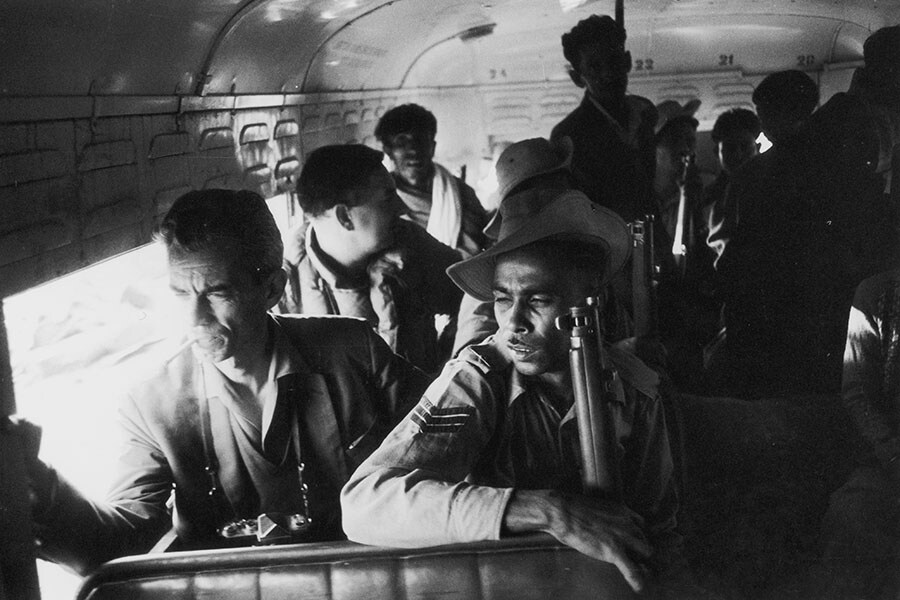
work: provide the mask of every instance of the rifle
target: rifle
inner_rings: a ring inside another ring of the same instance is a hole
[[[679,183],[679,201],[676,225],[674,235],[672,250],[676,265],[683,278],[685,274],[687,261],[692,251],[694,236],[694,221],[692,212],[699,204],[699,199],[692,196],[693,189],[690,185],[689,179],[695,158],[693,154],[683,154],[681,158],[682,168]]]
[[[655,223],[653,214],[647,214],[643,220],[636,220],[629,224],[632,240],[633,249],[632,256],[632,288],[634,335],[639,338],[655,335],[658,327],[657,312],[657,289],[660,270],[656,262],[654,238],[654,227]]]
[[[614,424],[609,411],[609,401],[616,392],[612,385],[618,374],[610,366],[600,327],[600,312],[598,298],[588,297],[584,306],[572,307],[569,314],[556,318],[557,329],[570,331],[570,348],[569,355],[575,401],[576,416],[582,460],[582,483],[586,494],[615,498],[621,496],[621,485],[618,469],[618,453]]]

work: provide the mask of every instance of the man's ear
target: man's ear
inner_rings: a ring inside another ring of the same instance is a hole
[[[287,274],[284,268],[279,268],[269,276],[267,284],[267,310],[273,308],[279,302],[283,295],[287,279]]]
[[[339,224],[346,230],[350,231],[354,229],[352,218],[350,214],[350,207],[343,203],[335,205],[334,209],[336,218]]]
[[[579,72],[572,67],[570,65],[567,70],[571,80],[576,86],[580,88],[584,88],[585,84]]]
[[[626,73],[630,73],[633,67],[632,58],[630,51],[625,51],[624,55],[625,71]]]

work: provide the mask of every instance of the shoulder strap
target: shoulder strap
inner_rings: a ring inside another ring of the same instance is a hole
[[[213,507],[215,522],[217,527],[221,525],[227,520],[237,518],[236,511],[222,488],[218,473],[219,465],[213,444],[213,437],[209,405],[206,389],[202,363],[200,363],[200,378],[202,388],[197,396],[198,402],[198,407],[205,462],[204,471],[208,480],[208,495]],[[230,516],[225,516],[222,509],[226,504],[229,508]]]
[[[659,375],[638,358],[630,353],[613,346],[607,346],[606,350],[621,379],[639,392],[651,398],[655,398],[659,392]]]

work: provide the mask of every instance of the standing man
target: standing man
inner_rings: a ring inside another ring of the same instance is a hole
[[[648,99],[627,94],[628,74],[632,68],[631,55],[625,49],[626,32],[610,16],[593,15],[581,21],[569,32],[562,36],[563,53],[569,64],[569,74],[574,84],[585,90],[584,98],[579,106],[552,130],[551,139],[569,135],[575,145],[571,167],[579,188],[583,190],[593,202],[608,207],[627,221],[643,218],[645,214],[655,213],[651,196],[651,188],[654,169],[654,127],[657,117],[655,106]]]
[[[86,574],[109,559],[148,551],[166,530],[174,526],[183,549],[233,545],[233,535],[248,531],[262,512],[280,524],[297,542],[342,539],[338,492],[351,472],[414,403],[427,383],[423,374],[396,355],[362,321],[351,319],[272,316],[268,311],[280,300],[285,282],[280,232],[262,197],[252,192],[208,190],[191,192],[177,199],[163,220],[157,237],[167,249],[170,286],[176,297],[187,343],[126,396],[119,410],[124,441],[110,494],[103,502],[85,498],[60,475],[34,457],[29,466],[35,500],[34,518],[42,556]]]
[[[579,470],[581,462],[568,357],[569,335],[555,327],[555,320],[593,295],[626,261],[631,241],[625,223],[609,210],[594,205],[581,192],[563,191],[549,204],[541,200],[539,190],[530,190],[515,198],[519,210],[503,215],[498,242],[490,249],[449,269],[449,274],[469,295],[484,301],[493,300],[499,332],[450,361],[416,407],[354,475],[343,490],[344,525],[350,539],[364,543],[410,547],[493,539],[520,532],[544,531],[589,556],[615,564],[634,590],[643,589],[649,578],[679,564],[681,538],[676,529],[677,502],[669,443],[657,386],[658,376],[634,356],[611,348],[608,353],[616,369],[608,411],[616,446],[602,457],[623,484],[603,498],[584,496]]]
[[[426,372],[436,373],[449,356],[449,339],[445,347],[440,345],[435,320],[436,315],[457,316],[462,294],[445,274],[446,268],[459,260],[458,252],[436,240],[420,227],[399,217],[405,208],[397,194],[394,181],[382,164],[382,153],[362,145],[336,145],[319,148],[308,155],[298,182],[299,203],[309,223],[292,232],[286,250],[288,285],[280,306],[283,312],[323,315],[334,314],[364,318],[393,350]]]
[[[816,83],[805,73],[795,70],[787,70],[774,73],[764,78],[755,89],[752,98],[757,111],[758,118],[755,125],[749,117],[742,117],[742,128],[760,129],[772,144],[772,149],[757,158],[756,152],[739,180],[733,191],[726,196],[727,189],[736,172],[736,168],[725,164],[723,154],[722,171],[708,192],[715,195],[709,217],[709,230],[708,243],[715,253],[715,261],[723,254],[739,223],[741,210],[753,214],[756,198],[764,198],[773,192],[765,186],[774,181],[777,187],[780,179],[784,176],[780,170],[785,154],[809,152],[810,148],[806,147],[798,134],[819,103],[819,92]],[[732,131],[739,122],[732,118],[722,123],[725,131]],[[749,140],[736,140],[738,144],[750,151]],[[712,133],[716,136],[716,125]],[[736,108],[734,112],[745,110]],[[727,112],[719,117],[724,118]]]
[[[757,140],[761,131],[761,123],[756,114],[746,108],[734,108],[720,114],[714,124],[711,135],[720,169],[716,178],[704,191],[704,209],[706,221],[710,220],[710,210],[718,203],[723,202],[730,179],[737,169],[756,156],[760,150]]]
[[[788,70],[774,73],[764,78],[754,90],[752,97],[761,124],[761,128],[767,139],[776,147],[786,144],[790,144],[818,105],[819,101],[819,88],[809,75],[799,70]]]
[[[866,278],[890,268],[900,241],[900,190],[896,173],[900,171],[900,34],[900,24],[876,30],[863,44],[864,66],[857,68],[847,92],[835,94],[809,117],[789,143],[781,142],[740,169],[732,181],[725,201],[733,223],[715,265],[725,300],[726,340],[717,377],[724,385],[716,393],[739,393],[759,396],[835,392],[841,388],[841,358],[847,335],[847,319],[856,287]]]
[[[702,182],[695,164],[696,154],[698,121],[690,114],[682,114],[669,119],[659,130],[655,137],[656,168],[653,183],[653,193],[660,224],[666,233],[668,240],[675,242],[681,194],[685,193],[686,199],[682,238],[678,241],[683,244],[689,253],[695,240],[691,239],[702,198]],[[671,252],[674,248],[670,246],[660,251]]]
[[[376,126],[375,135],[394,165],[393,175],[399,196],[407,207],[406,215],[439,241],[458,250],[464,259],[484,250],[486,240],[482,232],[488,220],[487,214],[472,188],[433,160],[436,144],[437,120],[431,112],[418,104],[405,104],[392,108],[383,115]]]

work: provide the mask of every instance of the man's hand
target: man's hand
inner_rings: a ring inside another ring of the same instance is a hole
[[[52,502],[53,489],[55,485],[55,474],[47,465],[38,458],[41,436],[41,428],[32,422],[16,417],[10,417],[3,420],[2,426],[5,433],[16,437],[20,443],[25,461],[29,500],[34,514],[42,514]]]
[[[549,533],[561,542],[593,558],[614,564],[619,570],[632,589],[639,593],[645,586],[645,572],[637,561],[648,558],[653,551],[642,530],[642,518],[621,503],[589,498],[578,495],[565,495],[549,490],[517,490],[510,500],[504,519],[504,526],[511,532],[542,531]]]

